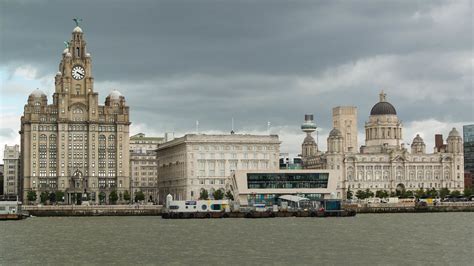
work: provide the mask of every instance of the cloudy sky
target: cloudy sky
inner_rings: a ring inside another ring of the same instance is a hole
[[[267,134],[267,121],[271,122],[270,132],[281,136],[283,152],[298,153],[304,136],[299,128],[306,112],[314,114],[319,130],[319,146],[325,150],[327,133],[331,130],[331,108],[340,105],[350,105],[358,107],[359,145],[363,144],[363,127],[371,108],[378,100],[378,94],[383,88],[404,124],[404,142],[409,143],[418,132],[424,138],[430,152],[433,145],[435,132],[447,135],[451,128],[474,123],[473,68],[473,1],[185,1],[24,1],[0,0],[0,131],[1,159],[4,145],[19,143],[20,118],[29,93],[37,87],[48,93],[49,102],[54,91],[54,79],[64,46],[63,42],[70,39],[74,25],[72,18],[76,16],[83,18],[82,26],[92,58],[96,90],[102,102],[113,88],[122,91],[131,109],[132,131],[161,136],[166,132],[175,132],[176,136],[195,132],[195,121],[199,120],[201,134],[230,132],[233,117],[236,132]]]

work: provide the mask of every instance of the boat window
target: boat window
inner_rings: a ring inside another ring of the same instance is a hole
[[[179,206],[173,205],[172,205],[168,208],[173,209],[179,209]]]
[[[211,210],[221,210],[221,204],[212,204],[211,206]]]
[[[207,205],[203,205],[201,206],[202,210],[206,210],[207,209]]]

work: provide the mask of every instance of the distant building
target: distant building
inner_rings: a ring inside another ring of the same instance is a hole
[[[0,195],[3,195],[4,193],[4,185],[3,187],[4,181],[4,165],[2,164],[0,164],[0,182],[1,180],[0,185]]]
[[[463,126],[463,134],[464,144],[463,142],[464,150],[464,170],[473,174],[474,174],[474,124],[470,125],[467,125]]]
[[[382,92],[378,103],[373,106],[370,113],[369,121],[365,123],[366,140],[365,145],[360,147],[360,151],[345,152],[344,145],[344,135],[339,129],[335,128],[330,132],[327,141],[328,151],[318,156],[308,159],[303,158],[305,168],[329,169],[341,172],[341,179],[337,181],[338,195],[345,197],[348,189],[353,191],[369,189],[374,192],[378,190],[396,191],[424,189],[436,189],[447,188],[451,190],[462,190],[464,186],[464,177],[463,172],[464,166],[462,139],[458,131],[454,127],[450,132],[445,145],[442,136],[437,134],[435,152],[426,154],[426,146],[420,135],[416,135],[412,142],[410,153],[402,143],[402,124],[398,117],[394,106],[386,100],[386,95]]]
[[[19,145],[15,145],[11,146],[5,145],[4,154],[4,181],[3,192],[6,197],[14,197],[19,196],[20,169],[20,152]]]
[[[164,202],[166,195],[171,194],[175,200],[195,200],[199,198],[201,189],[206,189],[211,199],[214,191],[218,189],[225,190],[226,181],[234,170],[263,170],[268,171],[279,170],[279,148],[280,142],[277,135],[246,135],[240,134],[218,135],[190,134],[159,145],[157,150],[158,164],[158,182],[160,202]]]
[[[280,153],[279,164],[279,168],[282,169],[303,169],[302,165],[302,161],[300,156],[292,157],[288,154],[290,153]]]
[[[357,108],[352,106],[339,106],[332,109],[333,127],[339,130],[344,137],[343,140],[343,148],[344,152],[353,152],[357,151],[358,147],[358,140],[357,133],[358,135],[357,126]]]
[[[165,138],[155,137],[147,137],[143,132],[130,137],[130,163],[131,185],[131,197],[134,198],[136,192],[141,191],[145,194],[145,200],[149,202],[158,202],[158,182],[157,165],[156,150],[159,144],[163,142]]]

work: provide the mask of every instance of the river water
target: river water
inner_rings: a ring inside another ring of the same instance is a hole
[[[419,213],[415,214],[360,214],[355,217],[341,218],[298,218],[242,219],[167,220],[156,217],[57,217],[45,218],[35,217],[20,221],[0,221],[0,265],[51,264],[55,265],[86,264],[137,264],[219,265],[230,264],[314,265],[318,264],[347,265],[474,265],[474,213]]]

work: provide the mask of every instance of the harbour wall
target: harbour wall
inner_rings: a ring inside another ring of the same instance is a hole
[[[160,216],[162,213],[163,205],[102,205],[88,206],[66,205],[40,206],[32,206],[24,205],[23,210],[34,216],[40,217],[63,216]],[[347,210],[353,210],[359,213],[417,213],[440,212],[474,212],[474,202],[465,202],[461,203],[444,203],[435,205],[421,206],[413,204],[344,204],[343,208]]]
[[[55,206],[23,206],[23,210],[28,212],[30,215],[40,217],[63,216],[156,216],[161,215],[162,205],[108,205],[88,206],[66,205],[57,205]]]

